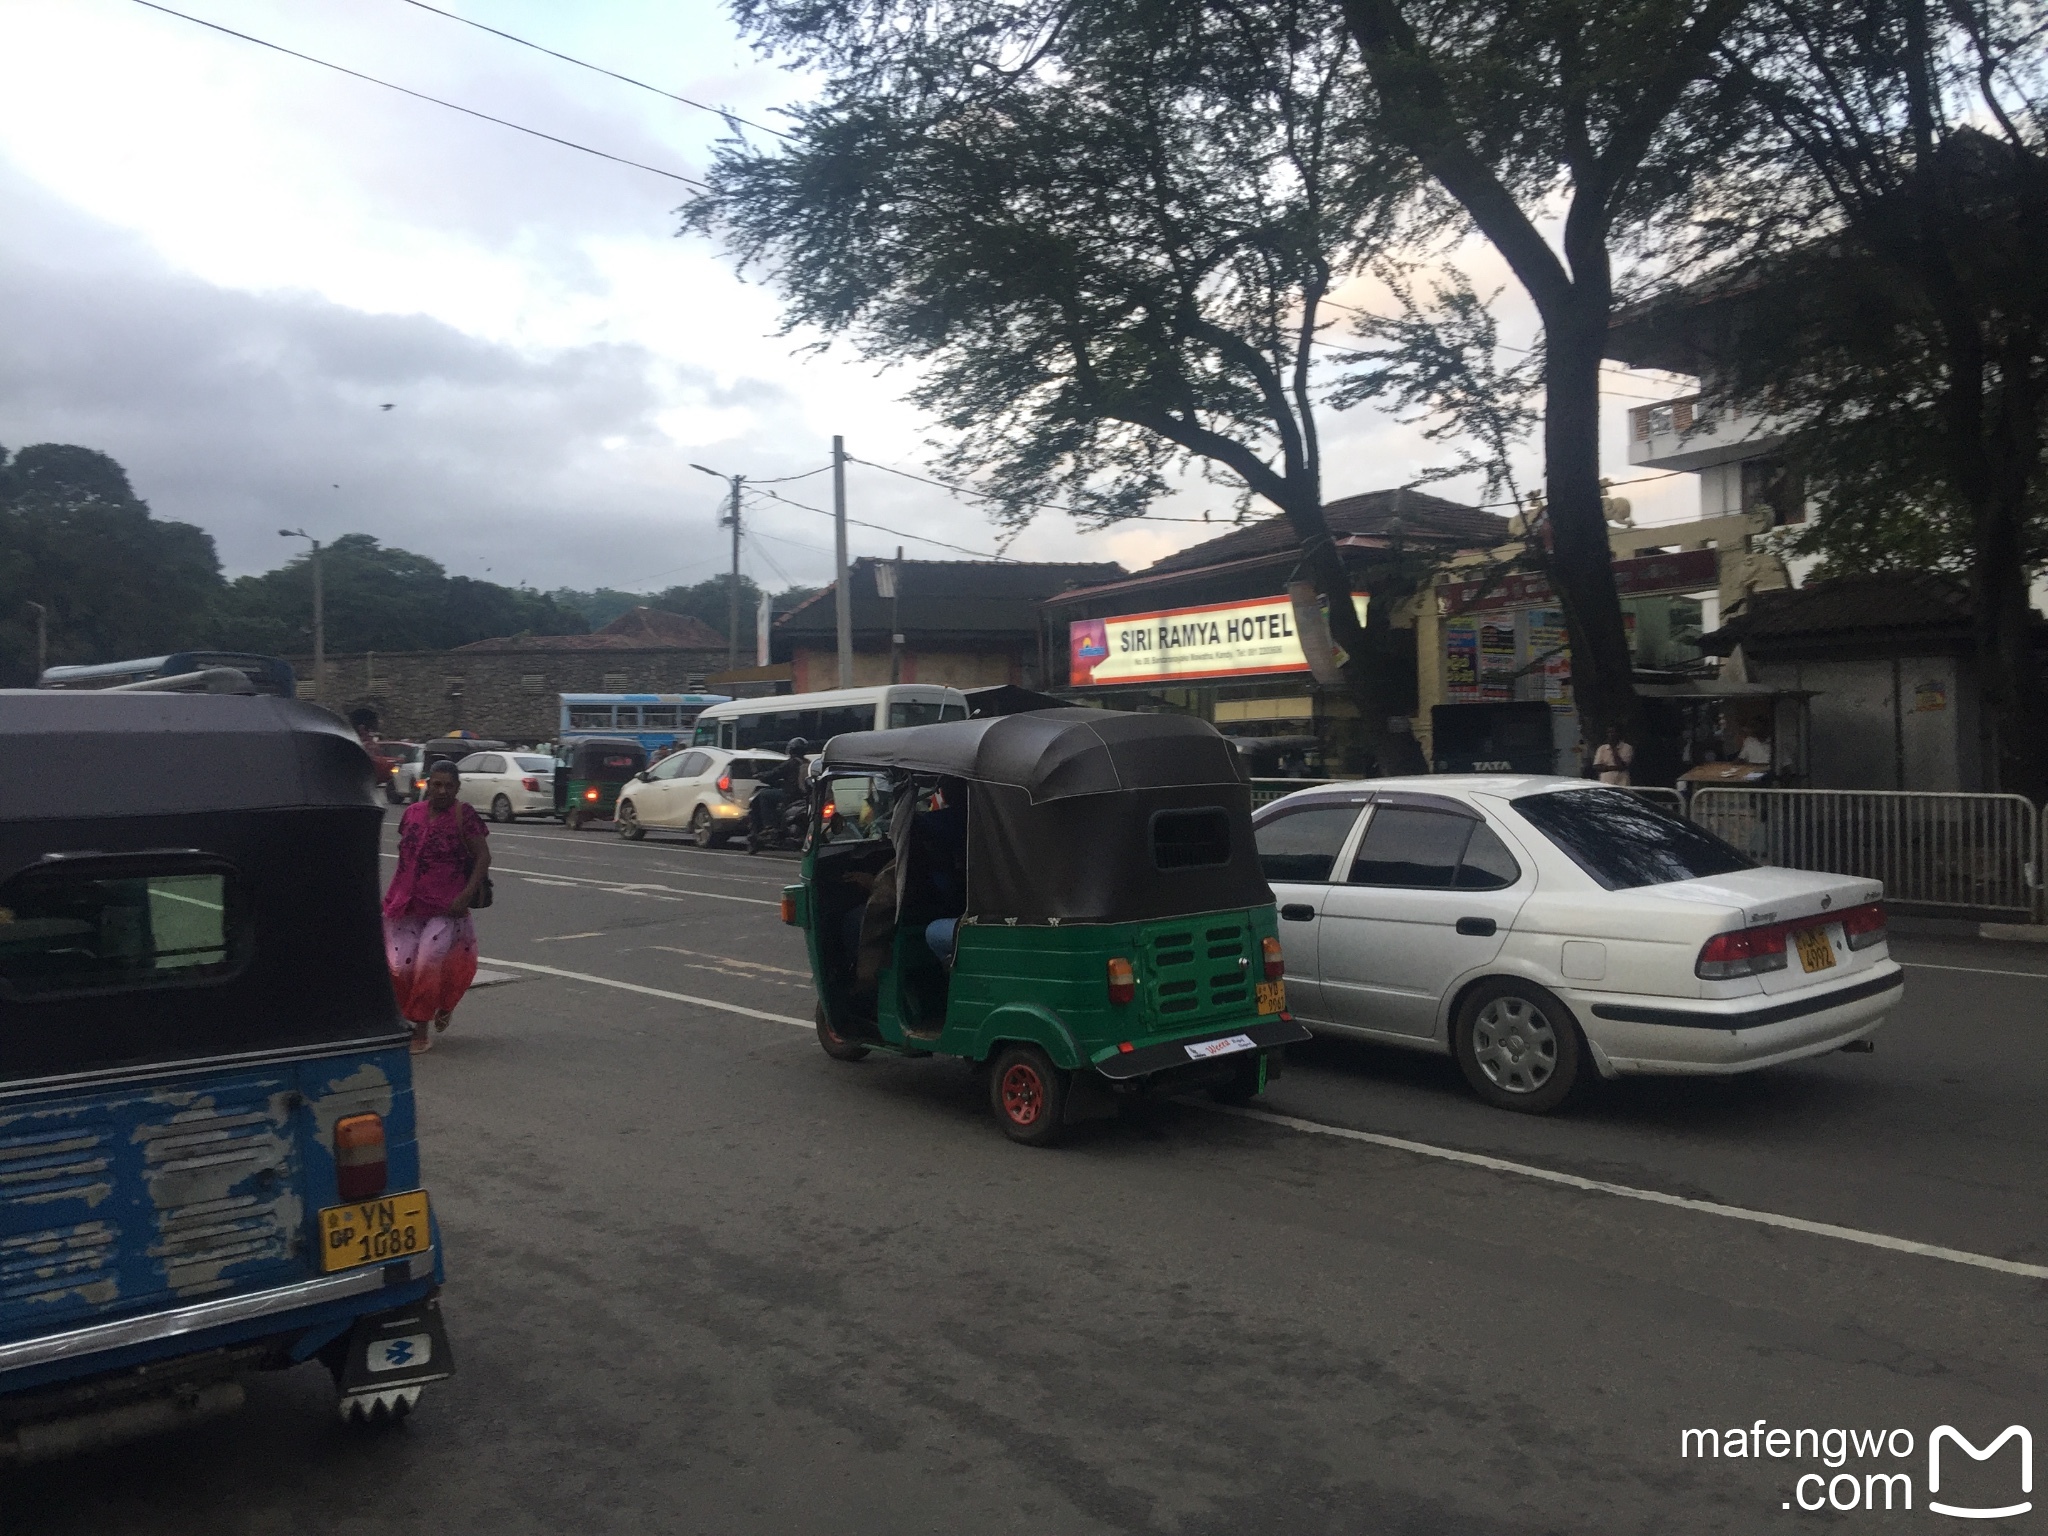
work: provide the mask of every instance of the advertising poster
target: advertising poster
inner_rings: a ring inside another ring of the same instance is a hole
[[[1512,614],[1497,614],[1483,617],[1478,621],[1479,641],[1479,699],[1490,702],[1511,700],[1514,695],[1514,676],[1517,669],[1515,622]]]
[[[1448,621],[1444,627],[1446,691],[1451,702],[1476,702],[1480,697],[1480,673],[1479,626],[1475,619],[1461,618]]]
[[[1564,617],[1561,610],[1532,610],[1529,615],[1529,649],[1532,662],[1541,657],[1540,669],[1543,685],[1543,698],[1557,709],[1569,709],[1573,704],[1570,661]]]

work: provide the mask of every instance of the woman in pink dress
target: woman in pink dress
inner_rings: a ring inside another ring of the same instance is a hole
[[[440,761],[430,770],[423,799],[409,806],[401,818],[397,870],[383,902],[387,960],[400,1013],[413,1025],[411,1048],[415,1054],[431,1049],[431,1029],[444,1029],[477,972],[478,948],[470,907],[491,866],[486,828],[472,807],[456,799],[460,776],[452,762]]]

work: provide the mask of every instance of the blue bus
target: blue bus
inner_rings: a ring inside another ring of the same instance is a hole
[[[560,697],[559,743],[565,747],[578,740],[593,737],[625,737],[635,739],[650,753],[688,742],[698,715],[712,705],[727,702],[727,696],[710,694],[608,693],[563,693]]]
[[[91,665],[68,665],[46,668],[37,686],[52,689],[98,689],[174,679],[194,679],[189,691],[204,691],[196,675],[219,669],[229,669],[244,674],[256,693],[288,698],[295,697],[295,679],[290,665],[280,658],[251,653],[210,650],[189,650],[154,657]]]

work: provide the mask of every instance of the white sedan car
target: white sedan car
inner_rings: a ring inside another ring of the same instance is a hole
[[[744,830],[748,808],[761,774],[773,763],[780,763],[785,755],[770,750],[733,751],[715,748],[691,748],[662,760],[627,784],[620,793],[615,825],[622,838],[638,841],[655,828],[687,830],[699,847],[717,847]]]
[[[457,797],[484,812],[495,822],[511,822],[524,815],[554,815],[553,782],[556,760],[545,754],[497,751],[472,754],[456,763],[461,780]]]
[[[1319,786],[1265,805],[1254,818],[1261,861],[1278,904],[1291,1011],[1314,1030],[1453,1054],[1476,1093],[1496,1106],[1538,1113],[1554,1108],[1590,1073],[1730,1074],[1834,1050],[1869,1036],[1902,998],[1903,972],[1889,957],[1881,885],[1869,879],[1762,866],[1692,823],[1619,789],[1555,777],[1445,775]]]

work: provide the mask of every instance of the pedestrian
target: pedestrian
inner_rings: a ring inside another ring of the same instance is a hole
[[[398,867],[383,902],[387,962],[400,1012],[412,1026],[411,1052],[418,1054],[431,1049],[432,1031],[444,1030],[476,974],[479,950],[470,909],[485,886],[490,864],[488,833],[473,807],[458,800],[459,774],[452,761],[435,761],[427,778],[424,798],[408,807],[400,821]]]
[[[1599,782],[1609,785],[1630,786],[1634,747],[1625,740],[1619,724],[1609,727],[1607,740],[1596,749],[1593,760],[1593,767]]]

